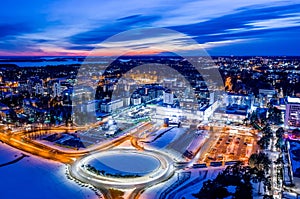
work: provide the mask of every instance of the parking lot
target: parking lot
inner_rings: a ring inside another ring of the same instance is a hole
[[[251,154],[255,152],[256,148],[256,142],[255,137],[245,131],[239,130],[233,130],[227,129],[215,134],[213,141],[211,142],[211,146],[199,161],[203,161],[207,163],[214,161],[247,161]]]

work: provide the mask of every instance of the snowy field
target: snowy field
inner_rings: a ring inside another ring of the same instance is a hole
[[[67,178],[66,173],[66,166],[57,162],[45,160],[28,154],[29,156],[22,159],[12,164],[0,167],[0,199],[20,199],[18,198],[26,199],[64,199],[68,198],[77,199],[93,199],[97,198],[95,193],[91,189],[82,186]],[[16,159],[22,155],[21,151],[12,148],[0,142],[0,166]]]
[[[294,176],[296,177],[300,177],[300,143],[295,141],[290,141],[290,154],[291,160],[293,171]]]
[[[204,181],[211,179],[211,180],[215,178],[224,168],[213,168],[209,169],[205,168],[206,169],[194,169],[188,170],[191,172],[191,176],[186,180],[182,182],[180,182],[180,185],[172,190],[167,194],[166,199],[183,199],[181,198],[190,199],[194,199],[196,198],[191,195],[194,193],[198,193],[201,188]],[[142,194],[142,198],[159,198],[162,193],[168,188],[175,184],[178,179],[178,173],[183,172],[186,170],[182,170],[176,174],[168,181],[167,182],[156,185],[148,189]]]
[[[169,144],[179,138],[185,131],[184,129],[178,128],[173,128],[165,133],[160,137],[159,137],[154,141],[149,144],[147,144],[151,146],[152,147],[157,148],[159,149],[164,148]],[[161,129],[155,133],[158,135],[163,131],[165,131],[165,129]]]

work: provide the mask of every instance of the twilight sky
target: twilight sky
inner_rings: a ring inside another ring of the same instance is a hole
[[[300,55],[300,0],[287,1],[277,0],[200,0],[196,1],[186,0],[150,0],[146,1],[136,0],[112,0],[108,1],[100,0],[32,0],[28,1],[20,0],[1,1],[0,14],[0,56],[13,55],[87,55],[96,47],[99,51],[97,55],[118,55],[129,51],[133,54],[146,54],[183,51],[187,54],[193,55],[198,49],[203,48],[211,55]],[[147,28],[166,28],[173,31],[166,31],[159,29],[150,30]],[[120,32],[122,36],[112,37]],[[190,42],[191,38],[195,42]]]

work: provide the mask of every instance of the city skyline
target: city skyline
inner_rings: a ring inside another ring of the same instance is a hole
[[[172,0],[128,1],[70,0],[60,1],[56,0],[30,1],[14,0],[3,2],[0,11],[0,155],[1,199],[31,198],[152,199],[209,199],[220,198],[267,199],[298,198],[300,194],[300,39],[300,1],[284,0],[260,0],[246,1]]]
[[[300,5],[292,1],[267,1],[263,0],[247,2],[238,1],[233,4],[226,1],[213,2],[209,1],[182,1],[175,3],[158,1],[142,2],[134,1],[128,2],[114,1],[108,2],[90,1],[84,2],[75,0],[62,2],[56,1],[40,2],[34,0],[32,4],[16,1],[4,2],[0,14],[2,21],[0,25],[1,29],[0,56],[87,56],[93,48],[103,49],[99,55],[107,56],[112,55],[118,55],[122,52],[134,50],[132,55],[156,54],[163,55],[169,52],[189,55],[193,55],[203,48],[210,56],[233,55],[258,55],[262,56],[281,55],[292,56],[298,54],[297,47],[300,42],[298,35],[300,28]],[[136,30],[122,40],[105,43],[108,39],[115,35],[132,29]],[[154,30],[162,28],[169,29],[175,32],[154,31],[150,34],[143,34],[144,29],[155,28]],[[190,44],[185,38],[192,38],[198,45]],[[162,50],[154,47],[167,43]]]

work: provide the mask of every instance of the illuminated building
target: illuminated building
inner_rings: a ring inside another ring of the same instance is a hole
[[[300,98],[297,98],[287,97],[286,111],[285,118],[285,126],[289,128],[299,128],[300,126]]]
[[[163,103],[165,104],[172,105],[174,101],[174,97],[172,92],[170,90],[166,90],[165,92],[164,90],[163,97]]]
[[[131,104],[134,105],[138,105],[142,103],[142,99],[140,94],[136,93],[134,93],[131,98]]]
[[[108,113],[110,113],[118,109],[123,107],[124,103],[123,100],[119,99],[118,100],[110,101],[111,102],[106,102],[102,103],[100,107],[101,107],[101,112]]]

